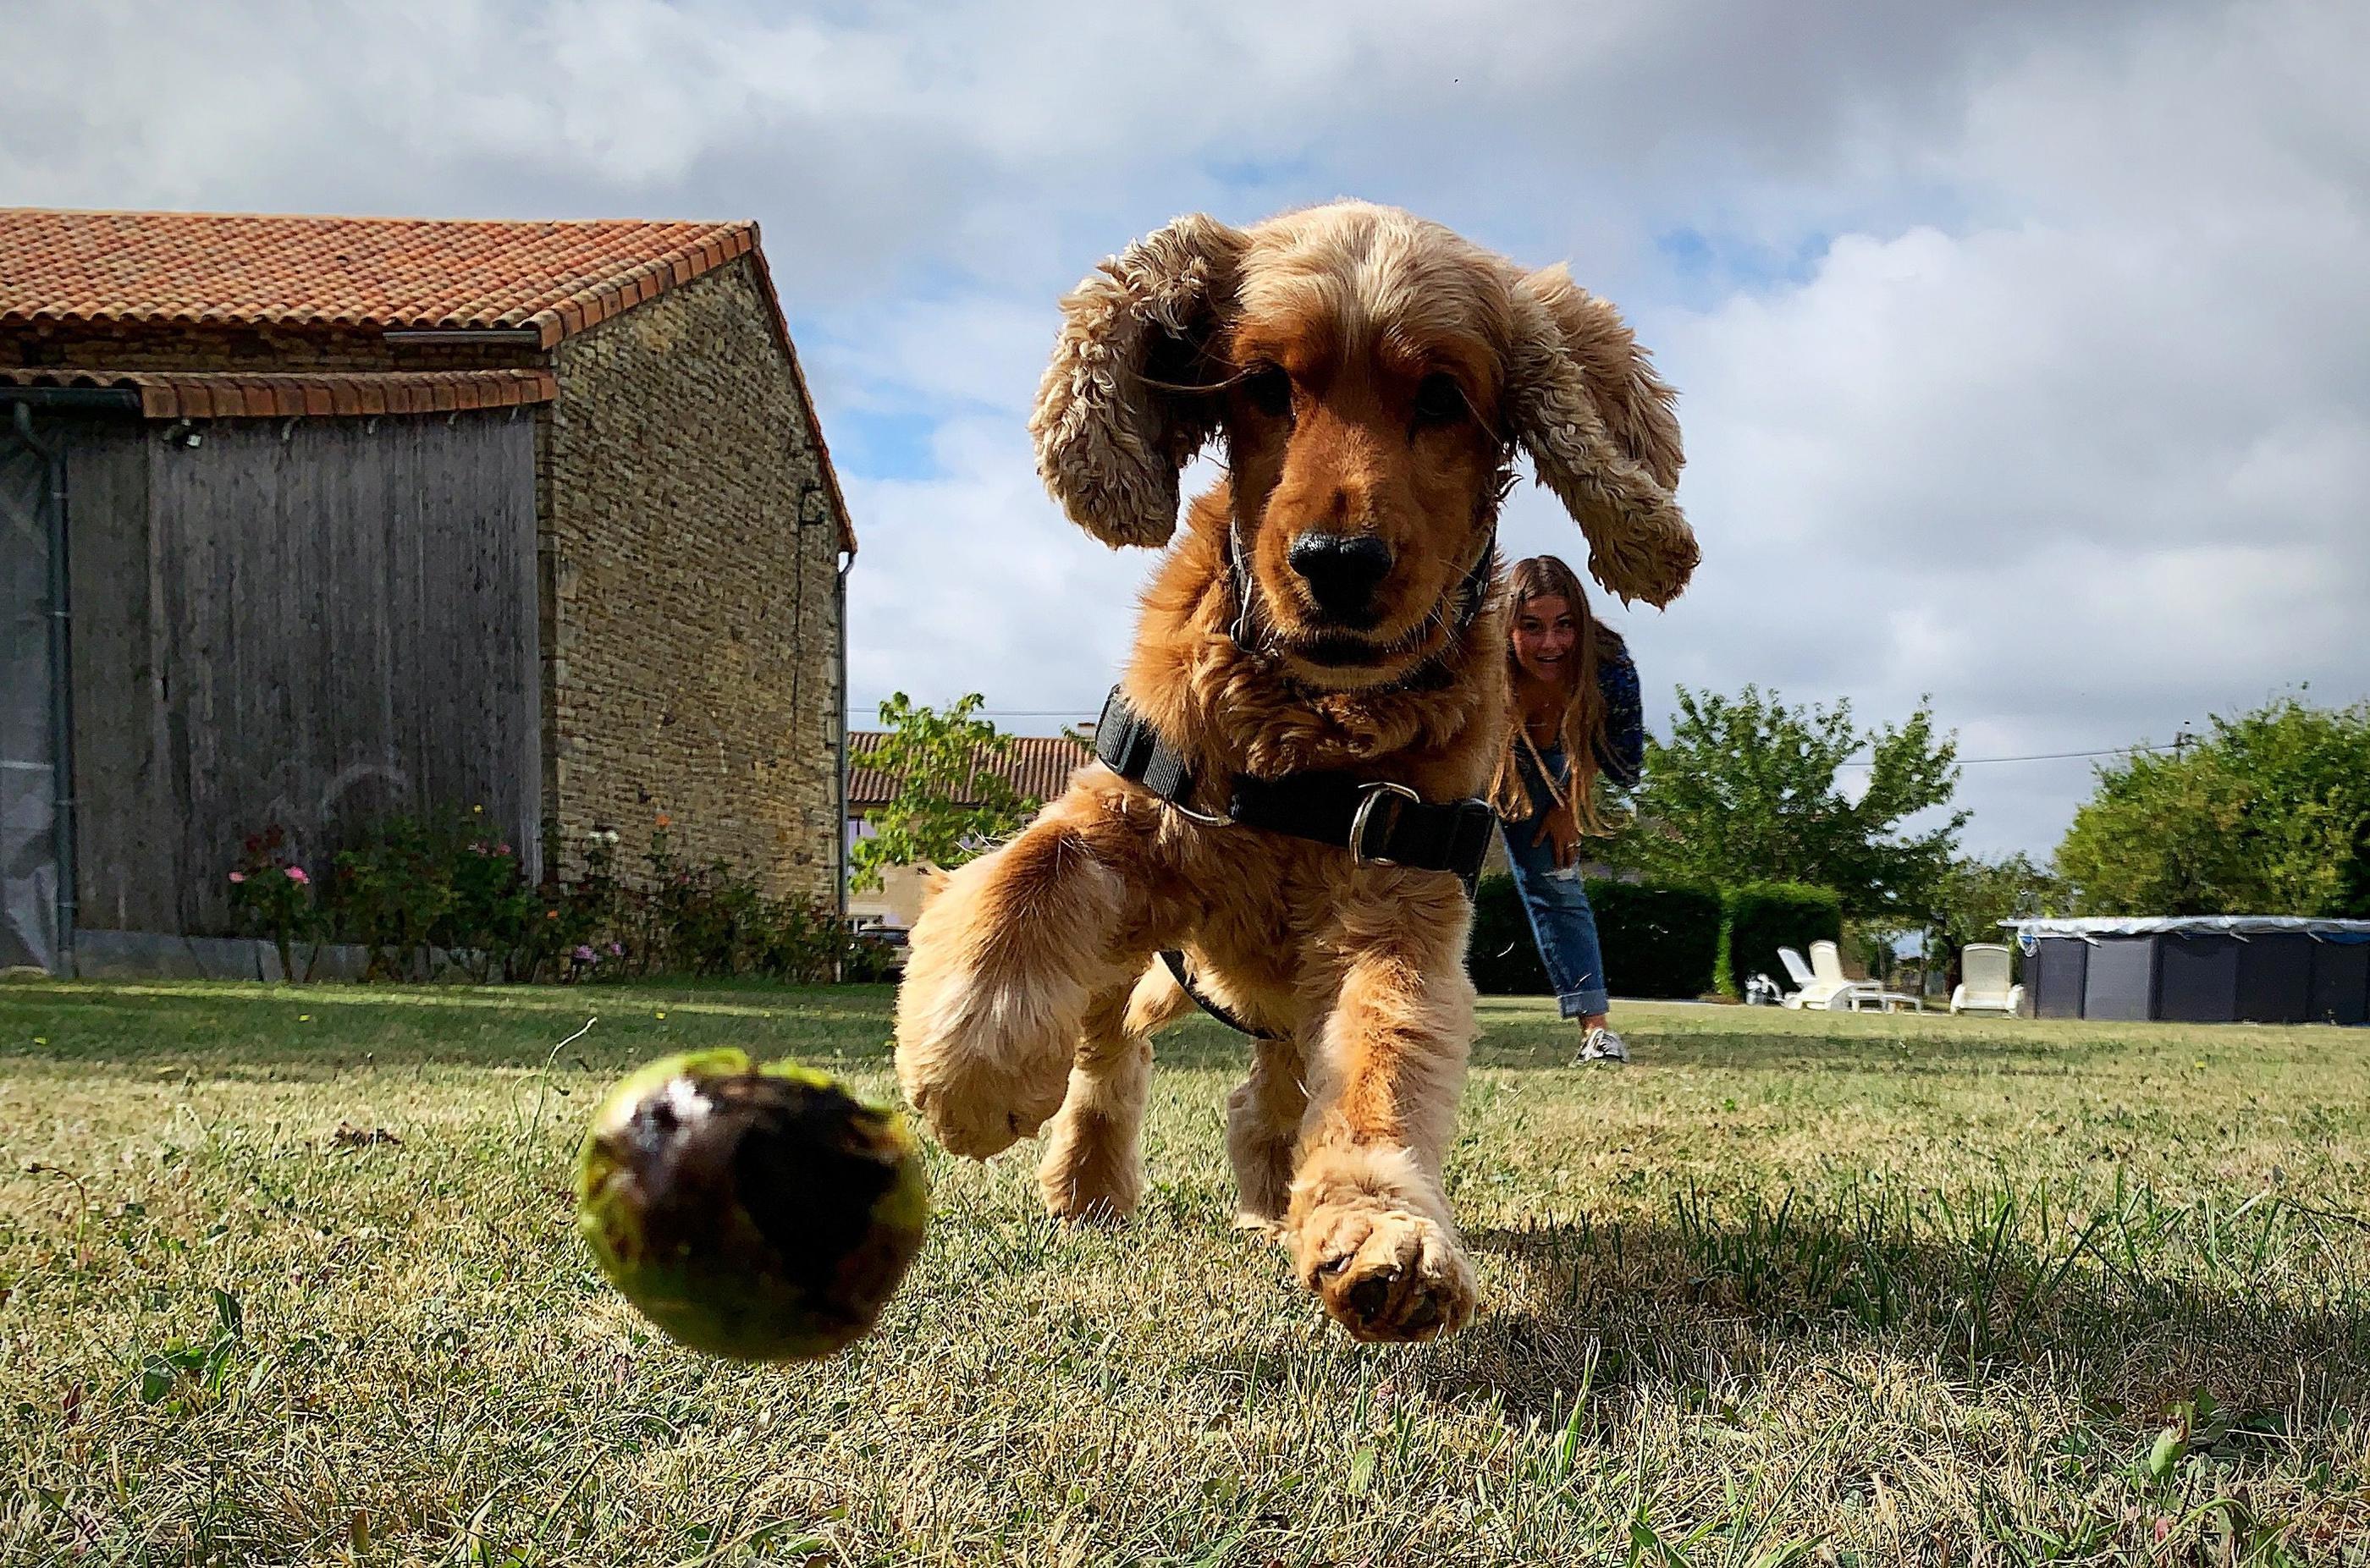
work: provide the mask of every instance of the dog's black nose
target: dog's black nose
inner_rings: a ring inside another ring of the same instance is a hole
[[[1387,544],[1372,534],[1306,532],[1292,544],[1287,557],[1290,566],[1303,578],[1318,608],[1329,617],[1353,623],[1370,617],[1373,592],[1392,566],[1392,554]]]

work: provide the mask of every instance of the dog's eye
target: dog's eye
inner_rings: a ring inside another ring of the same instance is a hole
[[[1271,363],[1261,363],[1245,371],[1242,384],[1246,395],[1254,407],[1262,414],[1271,418],[1283,418],[1291,414],[1293,388],[1289,376],[1281,367]]]
[[[1414,403],[1416,419],[1422,424],[1442,424],[1462,419],[1469,409],[1462,390],[1453,377],[1445,373],[1436,372],[1426,376],[1418,386]]]

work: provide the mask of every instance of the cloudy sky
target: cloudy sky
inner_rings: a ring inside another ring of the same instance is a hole
[[[1147,558],[1110,553],[1064,524],[1032,476],[1023,422],[1064,288],[1138,234],[1190,209],[1239,221],[1341,194],[1407,205],[1532,265],[1559,260],[1624,308],[1679,390],[1690,463],[1680,492],[1705,547],[1697,585],[1668,612],[1613,612],[1638,650],[1658,727],[1674,683],[1851,701],[1865,717],[1899,716],[1927,693],[1971,760],[2087,750],[2156,739],[2298,685],[2331,702],[2370,694],[2370,8],[2355,4],[1763,4],[1742,0],[1507,4],[886,5],[581,4],[17,4],[0,62],[0,203],[489,216],[757,217],[864,541],[852,585],[855,712],[898,688],[935,702],[977,688],[1021,730],[1092,715],[1122,654]],[[2088,784],[2088,761],[1971,762],[1972,848],[2049,850]],[[1509,553],[1580,550],[1576,532],[1544,494],[1524,486],[1506,521]]]

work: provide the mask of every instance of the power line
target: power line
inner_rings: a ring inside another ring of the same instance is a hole
[[[2100,750],[2038,754],[1955,759],[1956,763],[1968,765],[1999,763],[2011,763],[2094,758],[2180,750],[2180,742],[2164,745],[2137,745]],[[1872,760],[1865,761],[1847,761],[1837,765],[1846,767],[1872,767]]]
[[[2152,753],[2178,750],[2175,745],[2139,745],[2096,750],[2000,757],[1959,759],[1968,763],[2019,762]]]

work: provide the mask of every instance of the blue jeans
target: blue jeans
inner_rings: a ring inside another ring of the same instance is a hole
[[[1543,815],[1554,803],[1526,756],[1521,767],[1535,813],[1527,821],[1499,824],[1516,888],[1529,920],[1539,955],[1557,992],[1562,1016],[1574,1019],[1608,1013],[1609,998],[1595,920],[1576,868],[1568,872],[1556,869],[1552,845],[1535,841]],[[1564,754],[1558,749],[1545,752],[1544,759],[1559,783],[1567,774]]]

